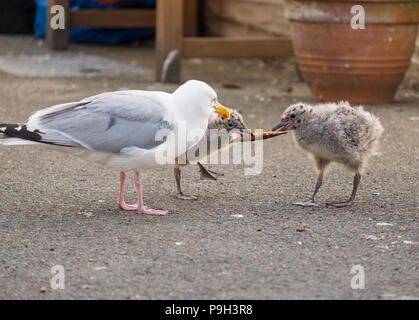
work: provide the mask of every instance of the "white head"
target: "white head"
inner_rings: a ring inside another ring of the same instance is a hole
[[[224,119],[230,119],[230,114],[229,110],[220,104],[216,93],[209,85],[204,82],[195,80],[189,80],[184,84],[179,87],[173,94],[176,98],[179,103],[180,103],[180,107],[184,107],[186,108],[185,112],[198,113],[202,116],[208,118],[214,110]]]

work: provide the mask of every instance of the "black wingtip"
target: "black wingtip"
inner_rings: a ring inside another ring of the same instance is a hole
[[[5,133],[9,130],[12,130],[20,126],[17,124],[8,124],[0,123],[0,133],[6,134],[7,136],[7,133]]]
[[[23,125],[17,124],[0,124],[0,132],[10,137],[20,138],[26,140],[36,141],[40,141],[42,137],[41,136],[39,130],[32,131],[28,130],[26,124],[21,124]]]

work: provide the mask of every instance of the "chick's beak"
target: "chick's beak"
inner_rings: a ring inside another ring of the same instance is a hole
[[[281,122],[275,126],[272,130],[273,131],[284,131],[288,129],[292,124],[292,122]]]
[[[226,119],[230,119],[230,111],[225,107],[221,105],[217,106],[215,106],[213,107],[218,114],[223,118]]]

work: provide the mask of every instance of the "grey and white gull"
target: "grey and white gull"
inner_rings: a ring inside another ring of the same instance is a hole
[[[33,114],[25,124],[0,124],[0,144],[5,146],[20,145],[43,145],[57,148],[85,158],[89,161],[98,163],[120,170],[120,186],[118,205],[122,210],[137,211],[141,214],[158,215],[166,215],[168,211],[150,209],[144,205],[142,194],[140,171],[157,168],[175,163],[176,157],[186,152],[204,136],[208,125],[208,118],[214,111],[227,120],[230,116],[229,110],[220,104],[216,93],[210,86],[200,81],[192,80],[185,83],[172,93],[156,91],[130,90],[104,93],[75,102],[58,105],[41,110]],[[124,200],[124,185],[127,171],[134,171],[134,180],[138,201],[137,205],[127,205]],[[167,154],[167,162],[162,164],[157,156]],[[157,139],[160,130],[167,131],[167,136]],[[195,139],[189,139],[191,131]],[[177,150],[169,153],[168,150]]]

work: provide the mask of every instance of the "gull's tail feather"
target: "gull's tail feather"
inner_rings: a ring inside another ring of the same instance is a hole
[[[0,144],[7,145],[27,145],[40,144],[57,146],[62,147],[81,147],[81,145],[69,137],[58,131],[53,129],[33,129],[25,124],[0,124],[0,136],[5,135],[2,137],[0,137]]]
[[[19,145],[29,145],[40,144],[40,137],[38,133],[27,130],[26,125],[14,124],[0,124],[0,145],[8,146]]]

